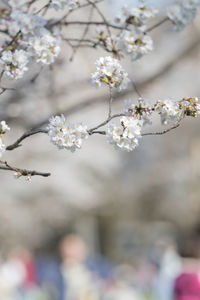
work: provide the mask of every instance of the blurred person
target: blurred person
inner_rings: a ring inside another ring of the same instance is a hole
[[[48,254],[42,254],[37,260],[36,265],[37,277],[38,283],[42,290],[44,294],[48,296],[47,299],[50,300],[64,300],[65,298],[65,291],[64,282],[60,267],[60,263],[58,259],[52,255]]]
[[[98,280],[94,273],[90,271],[86,264],[86,262],[88,255],[88,250],[86,245],[82,239],[78,236],[74,235],[70,235],[63,238],[60,244],[60,253],[62,261],[62,265],[61,267],[66,289],[65,299],[70,300],[95,300],[99,299]]]
[[[198,271],[196,262],[193,270],[192,270],[190,265],[190,269],[189,272],[181,274],[177,279],[175,283],[175,288],[174,295],[176,300],[199,300],[200,298],[200,269],[198,265]]]
[[[110,285],[106,291],[105,291],[103,296],[103,300],[141,300],[143,299],[141,295],[139,293],[132,285],[133,270],[132,270],[131,266],[127,265],[122,265],[115,268],[113,279]]]
[[[182,260],[178,252],[177,246],[175,242],[175,241],[170,238],[165,238],[159,240],[156,245],[156,249],[155,252],[157,252],[158,267],[158,271],[153,287],[153,294],[156,299],[161,300],[173,300],[174,290],[174,284],[175,280],[182,270]]]
[[[17,248],[12,251],[15,258],[16,259],[23,265],[24,271],[24,277],[21,283],[18,288],[17,292],[16,293],[15,300],[45,300],[49,300],[43,291],[39,288],[37,279],[35,259],[32,254],[29,250],[21,247]]]
[[[105,283],[109,280],[112,268],[112,264],[106,259],[100,255],[91,255],[88,250],[84,241],[78,235],[69,235],[63,237],[58,245],[61,261],[53,254],[48,254],[46,251],[38,256],[36,266],[38,282],[43,291],[45,291],[50,300],[59,300],[88,299],[97,299],[101,289],[103,289]]]
[[[134,272],[133,282],[134,284],[141,293],[143,295],[144,299],[153,299],[151,298],[152,294],[152,287],[154,283],[158,272],[158,268],[157,265],[148,258],[144,257],[140,257],[142,258],[136,260],[134,264],[135,266],[135,274]]]
[[[26,273],[25,268],[22,262],[17,255],[13,252],[9,253],[7,258],[4,262],[2,261],[0,265],[0,299],[5,300],[16,300],[18,296],[19,289],[22,285],[25,279]]]
[[[184,241],[184,247],[186,251],[185,255],[187,256],[187,257],[183,259],[183,268],[182,272],[177,278],[175,282],[174,293],[174,299],[177,300],[199,300],[200,298],[200,240],[199,235],[194,235],[189,238],[189,240]]]
[[[34,259],[32,255],[27,249],[20,247],[11,250],[6,260],[0,264],[0,299],[5,300],[49,300],[38,286],[37,283],[35,264]]]
[[[22,287],[25,289],[27,289],[33,287],[37,284],[36,272],[35,261],[33,256],[29,250],[21,247],[12,251],[15,258],[16,259],[23,265],[24,271],[24,278],[22,283]]]

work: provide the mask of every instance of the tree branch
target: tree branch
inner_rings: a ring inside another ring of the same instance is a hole
[[[151,84],[171,70],[174,67],[181,61],[187,57],[190,53],[194,51],[198,48],[200,43],[200,39],[196,40],[191,41],[188,47],[175,57],[174,57],[164,66],[149,78],[145,79],[144,81],[135,83],[135,86],[137,86],[138,91],[139,90],[143,90],[147,85]],[[51,116],[53,114],[54,115],[63,113],[63,114],[67,115],[71,115],[93,105],[97,105],[101,103],[105,103],[107,101],[106,96],[106,95],[101,96],[94,99],[94,96],[80,103],[72,105],[71,107],[61,112],[58,111],[51,114],[42,121],[37,124],[32,124],[31,127],[32,128],[36,129],[46,124]],[[133,93],[133,88],[119,94],[115,95],[115,102],[120,100],[124,97],[126,97]],[[134,88],[135,91],[135,87]]]
[[[48,132],[47,130],[43,129],[36,129],[34,130],[30,130],[24,133],[21,137],[16,140],[16,142],[6,147],[7,148],[5,149],[10,151],[15,149],[21,146],[21,142],[25,139],[31,136],[39,133],[43,133],[47,134]]]
[[[108,105],[109,109],[108,110],[108,118],[110,118],[112,113],[112,100],[113,102],[112,88],[113,87],[109,86],[109,100]]]
[[[144,133],[140,135],[142,136],[153,136],[162,135],[167,133],[179,127],[180,125],[180,123],[176,124],[169,128],[162,131],[154,132]],[[90,130],[89,133],[90,135],[95,134],[97,134],[106,135],[106,131]],[[114,117],[118,117],[116,115],[111,118],[112,119]],[[104,124],[105,126],[108,122],[110,121],[104,123],[107,123],[105,124]],[[100,127],[99,125],[98,129]]]
[[[1,164],[5,166],[0,166],[0,168],[1,170],[12,171],[17,173],[21,175],[18,177],[23,176],[36,176],[49,177],[51,174],[50,173],[38,172],[34,170],[23,169],[14,167],[12,167],[5,161],[0,161],[0,165]]]
[[[163,24],[169,20],[168,16],[167,18],[166,16],[165,18],[152,26],[147,29],[146,32],[147,33],[152,31]]]
[[[73,13],[73,12],[86,7],[91,6],[91,3],[86,3],[81,5],[80,5],[76,8],[71,10],[60,19],[58,20],[53,23],[49,22],[49,25],[48,23],[47,27],[51,27],[56,26],[62,24],[63,20],[65,20],[69,15],[69,14]],[[105,0],[98,0],[94,1],[95,4],[97,4],[104,1]]]
[[[178,123],[169,128],[159,132],[155,132],[143,133],[142,136],[147,136],[158,135],[162,135],[167,133],[179,127],[180,125],[180,123]]]
[[[95,127],[88,130],[88,132],[91,136],[93,133],[100,133],[95,130],[99,129],[101,127],[102,127],[109,123],[112,119],[124,116],[126,115],[122,113],[119,114],[117,114],[110,116],[104,121]]]

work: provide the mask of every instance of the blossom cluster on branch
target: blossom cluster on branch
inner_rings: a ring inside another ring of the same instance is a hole
[[[102,84],[108,85],[111,88],[118,88],[119,91],[126,89],[130,80],[127,73],[122,67],[118,60],[108,56],[109,57],[102,57],[96,61],[95,65],[96,64],[97,70],[96,72],[92,74],[92,83],[96,85],[97,87],[101,87]]]
[[[112,35],[103,28],[97,30],[97,39],[102,46],[109,52],[118,55],[121,50],[125,54],[130,55],[131,59],[135,60],[148,53],[153,50],[153,40],[147,32],[147,25],[149,20],[156,16],[158,12],[157,10],[149,7],[142,3],[137,7],[133,8],[127,5],[122,6],[121,14],[114,18],[115,23],[121,27],[120,32],[114,35]]]
[[[17,79],[22,78],[24,74],[28,69],[28,65],[34,62],[39,63],[42,65],[48,65],[54,62],[60,51],[60,44],[61,40],[60,35],[56,30],[52,31],[49,31],[46,26],[48,21],[43,17],[39,15],[27,12],[25,1],[17,1],[11,0],[8,1],[9,7],[2,12],[0,24],[8,34],[4,43],[1,47],[0,68],[1,66],[2,76],[4,74],[12,79]],[[53,4],[52,0],[49,5]]]
[[[122,66],[121,61],[124,56],[129,56],[132,61],[139,59],[153,50],[153,41],[150,32],[167,21],[172,22],[174,30],[179,31],[194,20],[200,7],[200,0],[176,0],[174,4],[166,10],[166,18],[149,28],[149,24],[158,14],[157,10],[145,4],[145,0],[140,0],[140,4],[136,8],[126,5],[122,7],[121,11],[110,23],[98,7],[98,3],[105,0],[49,0],[40,8],[34,7],[36,0],[6,0],[4,6],[0,8],[0,32],[6,37],[0,47],[0,81],[6,77],[12,80],[21,79],[34,63],[44,67],[54,63],[60,52],[63,41],[67,42],[75,54],[75,49],[84,46],[96,48],[101,47],[111,56],[102,56],[95,62],[96,70],[91,76],[91,83],[97,87],[108,86],[108,116],[104,121],[93,128],[89,128],[81,123],[72,124],[67,122],[64,115],[51,117],[48,126],[44,129],[33,130],[23,134],[14,144],[6,147],[4,141],[4,134],[10,130],[5,121],[0,122],[0,158],[6,150],[13,150],[21,145],[24,139],[41,132],[49,135],[50,141],[60,149],[66,149],[73,152],[82,147],[84,141],[94,134],[101,134],[106,136],[107,141],[117,149],[132,151],[137,147],[142,136],[157,134],[163,134],[178,126],[183,118],[187,116],[196,117],[200,114],[200,105],[198,97],[189,97],[176,101],[172,99],[161,100],[157,99],[152,104],[141,97],[136,101],[126,98],[123,113],[112,114],[113,90],[121,91],[126,89],[131,82],[129,75]],[[68,21],[68,16],[77,10],[89,6],[101,17],[102,21]],[[26,176],[29,181],[33,175],[48,177],[50,174],[12,167],[6,162],[0,161],[0,169],[15,171],[15,178]],[[157,133],[143,133],[143,127],[151,125],[155,114],[159,115],[163,125],[173,124],[169,128]],[[82,38],[72,39],[65,37],[62,29],[73,25],[86,26]],[[96,25],[95,37],[86,39],[85,36],[88,32],[88,27]],[[49,19],[47,12],[55,9],[55,17]],[[57,10],[66,13],[61,18],[56,15]],[[117,122],[112,121],[118,118]]]
[[[56,116],[50,119],[47,129],[52,143],[56,145],[60,149],[68,149],[73,152],[77,149],[81,148],[83,140],[87,139],[88,135],[92,135],[98,129],[106,125],[106,131],[101,131],[97,132],[106,135],[108,142],[114,145],[116,149],[124,150],[129,152],[135,149],[140,144],[138,139],[142,137],[142,128],[147,125],[151,125],[153,114],[157,114],[160,115],[161,122],[163,125],[172,124],[179,124],[182,119],[187,116],[196,117],[200,114],[200,103],[198,97],[186,97],[179,101],[175,101],[172,99],[158,100],[152,105],[147,101],[141,98],[138,99],[136,104],[133,99],[125,100],[124,114],[112,115],[111,112],[105,122],[92,129],[87,129],[87,125],[77,124],[68,124],[63,116]],[[121,73],[122,68],[118,61],[116,66],[116,59],[110,57],[102,58],[96,62],[97,72],[92,75],[92,82],[97,81],[97,85],[101,87],[101,82],[107,85],[109,89],[116,88],[119,90],[124,86],[124,77]],[[119,124],[110,123],[111,120],[121,116]],[[112,94],[110,94],[110,100],[112,100]]]
[[[82,124],[67,124],[64,115],[60,115],[62,116],[58,116],[50,118],[48,128],[48,133],[50,137],[52,143],[58,147],[60,149],[67,149],[72,151],[70,152],[74,152],[76,149],[80,149],[82,145],[83,140],[87,139],[88,137],[87,126],[83,126]]]

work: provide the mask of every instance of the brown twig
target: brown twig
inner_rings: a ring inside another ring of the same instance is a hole
[[[81,38],[78,44],[73,50],[72,56],[71,56],[70,60],[71,62],[74,58],[74,57],[81,45],[82,41],[86,36],[89,30],[89,26],[87,25],[84,30]],[[92,20],[93,12],[94,12],[94,8],[92,5],[91,9],[88,19],[90,21]]]
[[[64,21],[66,22],[62,22],[61,25],[69,26],[72,25],[79,25],[96,26],[106,26],[114,29],[123,30],[123,29],[126,30],[130,30],[123,27],[109,23],[110,22],[100,21]]]
[[[104,126],[109,123],[112,119],[124,116],[126,115],[122,113],[119,114],[117,114],[110,116],[104,121],[98,125],[88,130],[88,132],[91,136],[93,133],[97,133],[97,131],[95,130],[99,129],[99,128]]]
[[[112,88],[113,87],[109,86],[109,97],[108,108],[109,106],[108,113],[108,118],[110,118],[112,113],[112,103],[113,101]]]
[[[15,172],[19,174],[19,178],[21,176],[36,176],[49,177],[51,174],[50,173],[40,172],[33,170],[23,169],[15,167],[11,167],[6,161],[0,161],[0,165],[1,164],[4,166],[0,166],[0,169],[3,170],[11,171]]]
[[[147,29],[146,32],[147,33],[152,31],[163,24],[169,20],[169,18],[167,17],[165,18],[152,26]]]
[[[64,20],[71,14],[73,13],[73,12],[86,7],[91,6],[91,3],[86,3],[81,5],[80,5],[76,8],[71,10],[60,19],[52,23],[50,21],[47,26],[48,27],[53,27],[58,25],[62,25]],[[95,4],[97,4],[104,1],[105,0],[98,0],[94,1]],[[86,23],[85,25],[87,25]]]
[[[43,129],[37,129],[35,130],[30,130],[26,132],[12,144],[6,147],[7,148],[5,149],[10,151],[15,149],[21,146],[21,142],[27,138],[31,136],[39,133],[43,133],[47,134],[48,132],[47,130]]]
[[[155,132],[143,133],[142,136],[147,136],[158,135],[162,135],[167,133],[170,132],[170,131],[175,129],[179,127],[180,125],[180,123],[178,123],[169,128],[159,132]]]
[[[14,88],[0,87],[0,95],[2,95],[5,91],[10,90],[10,91],[17,90]]]
[[[169,128],[162,131],[154,132],[144,133],[140,136],[152,136],[163,135],[179,127],[180,125],[180,123],[176,124]],[[90,135],[95,134],[106,135],[106,131],[91,130],[93,131],[89,132]],[[103,125],[105,125],[108,123],[106,122],[107,123]]]

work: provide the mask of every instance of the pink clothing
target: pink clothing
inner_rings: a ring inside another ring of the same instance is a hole
[[[200,300],[200,281],[198,275],[194,273],[183,273],[176,279],[175,284],[175,291],[174,289],[175,296],[175,300]]]

